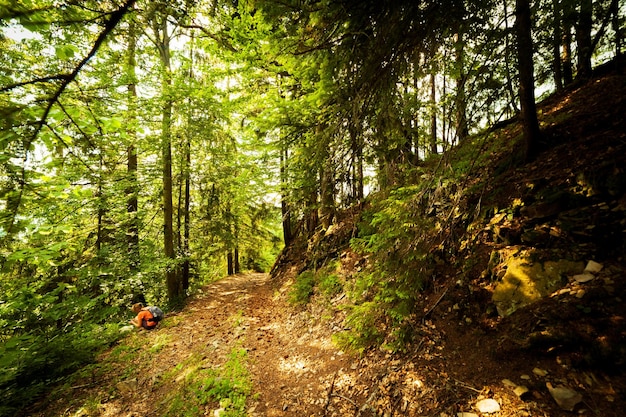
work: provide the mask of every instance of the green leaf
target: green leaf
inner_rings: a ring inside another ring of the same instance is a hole
[[[72,59],[75,55],[78,50],[74,45],[57,45],[55,48],[55,53],[57,57],[58,58],[66,61]]]

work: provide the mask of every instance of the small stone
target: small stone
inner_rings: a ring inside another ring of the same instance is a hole
[[[592,273],[588,272],[586,272],[582,274],[574,275],[573,278],[574,280],[580,283],[584,283],[593,280],[595,277]]]
[[[468,412],[460,412],[456,414],[457,416],[458,417],[480,417],[477,414]]]
[[[563,409],[567,411],[573,411],[576,404],[582,401],[582,395],[579,393],[569,388],[562,386],[553,387],[551,383],[547,382],[546,385],[550,393],[558,405]]]
[[[476,404],[477,409],[482,413],[495,413],[500,411],[500,406],[498,402],[496,400],[492,399],[483,399]]]
[[[515,387],[514,392],[520,399],[522,397],[529,392],[529,389],[525,386],[520,386],[522,385]]]
[[[548,371],[538,368],[534,368],[533,370],[533,374],[534,374],[541,377],[545,377],[548,373]]]
[[[512,381],[508,379],[504,379],[503,381],[502,379],[502,384],[507,387],[512,388],[516,387],[518,385]]]
[[[596,273],[600,272],[603,268],[603,265],[592,260],[590,260],[585,268],[584,272]]]

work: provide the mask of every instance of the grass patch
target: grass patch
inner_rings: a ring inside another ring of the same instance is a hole
[[[289,300],[292,304],[299,305],[303,305],[308,303],[310,299],[314,292],[315,282],[315,273],[307,270],[303,272],[297,276],[289,294]]]
[[[343,291],[343,283],[340,277],[337,273],[337,264],[334,262],[331,263],[320,269],[314,272],[309,270],[303,272],[297,276],[289,294],[289,300],[292,304],[299,305],[303,305],[309,303],[313,294],[320,294],[327,300]]]
[[[226,362],[219,368],[205,368],[201,366],[180,367],[181,374],[176,378],[180,385],[179,389],[171,391],[172,395],[165,399],[163,403],[166,408],[164,416],[176,416],[193,417],[205,415],[212,415],[212,409],[223,409],[221,417],[244,417],[246,413],[246,401],[252,390],[252,385],[247,367],[247,352],[241,348],[234,348],[229,354]]]

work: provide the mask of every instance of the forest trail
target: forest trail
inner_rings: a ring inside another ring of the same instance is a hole
[[[247,416],[287,416],[324,415],[334,386],[340,383],[337,375],[351,366],[351,357],[338,351],[331,342],[329,332],[320,327],[310,327],[304,313],[299,313],[286,302],[267,274],[254,273],[235,275],[210,284],[192,298],[182,312],[167,314],[162,326],[154,331],[138,331],[105,354],[91,371],[86,368],[81,379],[63,392],[59,389],[51,402],[48,398],[44,411],[28,415],[47,416],[163,416],[172,404],[172,393],[179,391],[186,382],[186,376],[199,369],[220,369],[228,360],[233,351],[247,351],[244,363],[253,385],[247,405]],[[209,401],[197,415],[220,415],[215,402]],[[346,406],[355,407],[347,401]]]
[[[209,392],[222,382],[231,390],[233,355],[251,386],[246,395],[245,411],[236,414],[251,417],[353,416],[357,417],[446,415],[451,416],[477,410],[482,400],[498,404],[498,417],[571,416],[572,412],[560,409],[545,388],[548,382],[574,387],[585,395],[584,408],[606,417],[620,416],[625,400],[620,394],[626,385],[623,375],[609,375],[599,370],[577,371],[559,362],[562,358],[536,354],[531,351],[497,348],[511,338],[487,331],[466,320],[461,321],[451,292],[444,288],[424,298],[427,314],[437,307],[436,319],[424,319],[413,328],[420,337],[419,345],[404,355],[395,355],[383,349],[371,349],[360,355],[344,354],[332,343],[331,336],[340,320],[329,316],[328,311],[311,305],[302,310],[288,303],[289,279],[280,284],[265,274],[239,274],[210,284],[192,297],[182,311],[168,314],[159,329],[152,331],[135,331],[100,357],[98,362],[79,371],[69,383],[55,389],[26,414],[30,417],[103,417],[198,416],[225,417],[232,414],[219,412],[228,405],[218,403]],[[522,326],[525,315],[520,315],[514,326]],[[204,375],[219,375],[208,382]],[[521,394],[516,391],[521,388],[530,389]]]

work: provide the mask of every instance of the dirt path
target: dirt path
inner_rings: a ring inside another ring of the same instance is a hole
[[[351,367],[350,357],[337,350],[331,343],[330,334],[320,327],[310,328],[304,315],[295,313],[292,308],[286,305],[267,274],[241,274],[221,280],[206,287],[203,293],[194,298],[179,316],[168,317],[169,320],[182,320],[178,326],[162,329],[161,333],[167,332],[177,342],[159,352],[159,357],[167,359],[160,369],[154,369],[156,376],[181,363],[195,352],[203,352],[202,356],[216,368],[225,362],[228,354],[233,348],[240,347],[248,351],[248,366],[253,384],[253,399],[249,402],[248,412],[249,416],[290,416],[323,415],[328,404],[330,388],[342,369]],[[204,323],[204,327],[193,326],[194,319]],[[151,404],[144,404],[143,410],[147,412]],[[149,337],[158,338],[158,333]]]
[[[341,370],[350,366],[350,358],[340,352],[332,345],[329,333],[324,332],[323,328],[309,326],[303,314],[293,314],[293,310],[288,310],[265,275],[258,274],[236,279],[224,284],[237,286],[237,281],[250,279],[249,283],[242,286],[245,290],[241,297],[246,331],[244,346],[249,351],[250,369],[258,398],[249,410],[249,415],[268,416],[285,416],[322,415],[327,404],[332,383]],[[247,291],[252,287],[255,291]]]
[[[211,284],[192,299],[182,312],[167,315],[162,327],[153,332],[139,331],[107,353],[93,369],[86,369],[83,376],[72,387],[56,390],[37,413],[27,413],[32,416],[117,416],[132,417],[161,416],[171,405],[172,393],[181,390],[187,375],[198,369],[220,369],[234,349],[244,349],[247,353],[246,364],[253,386],[247,406],[248,416],[289,416],[336,415],[337,405],[331,405],[331,395],[340,382],[345,370],[355,366],[351,357],[337,350],[331,343],[330,332],[322,327],[309,327],[305,313],[298,313],[284,301],[267,274],[240,274]],[[216,405],[208,403],[200,414],[214,416]],[[344,406],[355,409],[349,401],[341,400]]]
[[[249,367],[254,385],[253,392],[257,395],[248,410],[250,416],[286,416],[321,415],[327,402],[329,389],[336,374],[350,365],[350,358],[338,351],[332,345],[329,334],[321,328],[310,328],[302,315],[295,314],[278,295],[278,291],[271,283],[267,274],[236,275],[213,284],[206,289],[206,295],[195,300],[189,307],[196,314],[206,314],[210,329],[222,327],[229,321],[235,325],[234,330],[221,335],[223,347],[239,344],[248,352]]]
[[[242,274],[225,279],[207,286],[191,300],[182,312],[167,315],[162,327],[155,331],[135,332],[105,354],[97,364],[83,369],[71,384],[54,390],[51,395],[39,404],[38,411],[24,414],[32,417],[73,416],[127,417],[220,415],[215,401],[190,401],[190,396],[202,395],[212,387],[203,385],[190,388],[202,371],[223,372],[233,351],[246,351],[244,364],[253,385],[246,404],[247,417],[352,416],[356,417],[447,415],[476,411],[477,402],[483,399],[493,399],[501,406],[500,417],[569,416],[572,412],[559,410],[545,388],[547,381],[572,386],[585,394],[584,407],[595,411],[595,415],[617,416],[624,401],[613,388],[621,386],[620,380],[599,374],[573,372],[550,357],[537,357],[517,351],[504,356],[493,353],[497,343],[493,336],[461,320],[451,301],[436,296],[438,312],[432,320],[424,320],[414,329],[420,341],[414,349],[404,355],[393,355],[377,348],[359,356],[342,353],[331,342],[333,320],[320,319],[324,312],[299,311],[286,302],[286,295],[266,274]],[[530,392],[521,399],[509,384],[509,380],[528,386]],[[535,374],[536,369],[546,370],[547,376]]]

